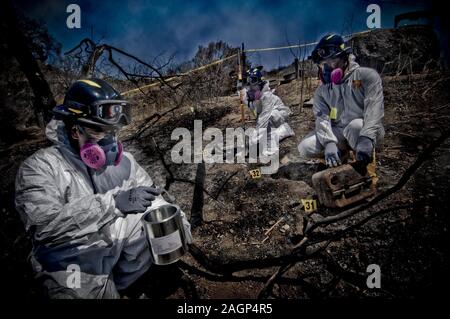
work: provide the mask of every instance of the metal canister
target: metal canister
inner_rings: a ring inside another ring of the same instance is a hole
[[[153,209],[152,209],[143,215],[142,219],[152,255],[154,260],[154,263],[158,265],[166,265],[176,262],[187,250],[186,239],[180,209],[177,205],[164,205]]]

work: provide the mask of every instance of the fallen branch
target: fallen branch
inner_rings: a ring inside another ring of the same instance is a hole
[[[203,221],[204,192],[205,188],[204,188],[206,173],[205,163],[201,161],[197,166],[193,196],[191,210],[190,219],[191,227],[194,228],[201,225]]]
[[[372,206],[388,197],[398,191],[408,182],[411,177],[424,162],[429,159],[434,150],[446,140],[450,135],[450,129],[441,134],[441,136],[434,141],[425,149],[421,152],[414,163],[409,167],[408,167],[404,173],[395,185],[373,198],[373,199],[362,205],[353,209],[348,210],[336,215],[324,218],[318,221],[313,222],[308,225],[305,230],[306,234],[311,232],[319,226],[336,222],[356,214],[367,209]]]
[[[313,230],[322,225],[328,225],[330,224],[352,216],[367,209],[396,192],[402,188],[422,164],[430,157],[434,150],[450,136],[450,130],[446,130],[421,153],[419,155],[416,160],[405,172],[396,184],[367,203],[357,208],[346,211],[334,216],[324,218],[318,221],[309,223],[305,230],[305,236],[301,242],[292,249],[292,254],[298,254],[298,253],[306,250],[306,245],[310,240],[307,235],[313,232]],[[272,288],[275,282],[297,262],[283,264],[271,277],[260,292],[257,298],[264,298]],[[369,217],[360,222],[359,224],[336,234],[334,240],[339,238],[348,231],[353,228],[358,227],[374,217]],[[384,210],[378,213],[374,214],[375,216],[392,210]],[[326,246],[332,241],[330,240],[326,242]]]
[[[177,265],[182,269],[183,269],[190,273],[204,278],[211,281],[222,282],[242,282],[247,281],[262,282],[266,282],[270,276],[256,276],[250,275],[236,276],[228,274],[226,275],[219,275],[202,270],[194,266],[180,260]],[[303,280],[301,279],[308,278],[314,276],[318,276],[315,274],[310,274],[308,275],[300,276],[296,278],[283,278],[279,283],[283,284],[296,285],[303,285]]]
[[[269,279],[266,283],[263,288],[258,295],[258,299],[265,298],[270,291],[272,291],[273,285],[280,279],[283,274],[291,268],[295,264],[302,260],[298,260],[296,261],[283,263],[280,267]],[[309,258],[306,257],[310,257],[315,255],[326,249],[331,242],[332,241],[328,241],[323,245],[318,247],[309,252],[306,251],[306,245],[309,241],[307,240],[301,242],[301,245],[297,246],[296,250],[301,250],[303,253],[294,253],[291,255],[296,255],[303,256],[303,261]]]
[[[284,216],[282,217],[272,226],[265,232],[265,236],[268,236],[272,231],[280,222],[284,220]]]
[[[385,209],[377,212],[365,218],[357,223],[350,226],[344,229],[333,234],[327,238],[322,239],[319,241],[314,241],[307,237],[304,237],[302,241],[294,247],[293,254],[302,254],[302,252],[306,251],[307,243],[308,245],[319,244],[325,242],[325,244],[321,249],[316,251],[317,253],[325,250],[328,245],[332,242],[342,239],[346,234],[360,227],[372,219],[384,214],[394,211],[411,207],[410,205],[401,205],[401,206]],[[282,278],[281,276],[293,266],[298,262],[291,262],[291,263],[282,265],[271,277],[266,283],[263,289],[259,292],[258,298],[264,298],[269,292],[273,287],[276,282]]]
[[[219,188],[214,197],[217,200],[220,195],[221,192],[225,186],[229,181],[230,179],[231,181],[231,178],[235,176],[239,171],[237,171],[231,174],[228,177],[222,184]]]
[[[313,258],[316,252],[314,249],[306,255],[292,254],[291,253],[275,257],[270,257],[262,259],[260,258],[246,260],[242,260],[225,263],[216,262],[207,257],[194,243],[189,246],[189,251],[192,257],[204,268],[210,272],[225,275],[229,275],[235,272],[253,269],[263,269],[281,265],[286,262],[298,262]]]

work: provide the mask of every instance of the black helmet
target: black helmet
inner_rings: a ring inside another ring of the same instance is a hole
[[[54,108],[53,111],[57,118],[74,122],[91,128],[105,130],[117,129],[124,125],[130,124],[131,118],[131,112],[130,105],[127,101],[122,99],[121,94],[106,82],[100,79],[91,78],[79,80],[72,84],[65,96],[63,104]]]
[[[328,34],[321,39],[316,46],[309,57],[315,63],[319,63],[324,59],[341,57],[346,55],[352,50],[348,47],[345,47],[345,43],[342,37],[338,35],[332,34]]]
[[[250,84],[260,84],[263,82],[262,78],[263,76],[261,71],[263,68],[263,66],[259,66],[257,67],[252,68],[248,70],[247,70],[246,74],[247,78],[247,82]]]
[[[261,71],[263,68],[263,66],[259,66],[255,68],[248,69],[246,73],[247,79],[247,85],[251,85],[250,86],[254,85],[258,85],[261,91],[266,82],[263,80],[263,76]]]

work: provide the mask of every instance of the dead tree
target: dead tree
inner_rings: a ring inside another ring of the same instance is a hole
[[[3,5],[1,13],[1,32],[5,37],[8,49],[18,62],[22,71],[25,75],[33,92],[34,97],[33,106],[39,127],[44,127],[45,123],[50,119],[50,111],[56,104],[53,95],[47,82],[36,60],[33,56],[29,48],[25,37],[19,25],[16,11],[13,5],[10,1],[6,1]]]
[[[168,76],[164,76],[161,71],[162,67],[156,67],[133,55],[113,46],[106,44],[97,44],[89,38],[84,38],[80,43],[70,50],[65,53],[66,56],[71,54],[80,59],[83,53],[87,53],[88,55],[87,61],[83,64],[80,75],[82,76],[91,77],[93,76],[96,65],[103,53],[107,53],[107,60],[128,80],[134,84],[138,84],[136,77],[159,80],[161,84],[173,88],[165,79]],[[120,65],[114,57],[114,54],[119,54],[150,70],[151,71],[144,74],[135,74],[126,70],[123,66]]]
[[[389,188],[365,204],[342,212],[337,215],[324,218],[314,221],[308,217],[305,221],[303,239],[297,244],[293,246],[291,253],[276,257],[261,258],[225,263],[218,263],[212,260],[194,244],[190,246],[190,253],[196,261],[205,271],[186,263],[180,262],[179,267],[189,272],[213,281],[224,282],[240,282],[248,280],[266,283],[258,295],[259,298],[265,298],[272,294],[272,288],[277,284],[299,285],[309,290],[313,287],[312,294],[319,296],[321,292],[307,282],[302,279],[308,276],[307,274],[297,278],[288,278],[282,277],[288,270],[298,263],[313,259],[322,260],[334,277],[330,282],[329,288],[337,284],[336,279],[351,282],[357,286],[364,287],[361,274],[349,272],[338,265],[326,251],[327,247],[333,242],[341,240],[351,233],[357,230],[370,221],[383,215],[412,207],[411,203],[405,203],[372,212],[357,221],[342,229],[318,234],[313,231],[319,227],[323,228],[340,221],[347,220],[351,217],[368,211],[379,203],[403,188],[410,179],[424,163],[432,157],[433,152],[445,142],[450,136],[450,130],[447,129],[425,149],[418,156],[412,165],[407,168],[395,185]],[[278,265],[278,270],[270,276],[261,277],[244,275],[243,276],[233,275],[233,273],[252,269],[265,269]],[[382,292],[388,295],[393,296],[389,291],[383,290]]]

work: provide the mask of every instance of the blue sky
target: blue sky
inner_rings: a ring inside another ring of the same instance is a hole
[[[92,26],[95,39],[119,47],[146,60],[150,60],[161,52],[168,56],[175,53],[177,62],[185,61],[193,57],[199,45],[206,45],[211,41],[222,40],[234,46],[238,46],[244,41],[246,48],[260,48],[287,45],[287,37],[292,44],[314,41],[326,33],[350,33],[349,23],[353,20],[352,27],[353,31],[367,30],[366,21],[367,17],[366,8],[369,3],[378,3],[381,8],[382,27],[392,27],[395,14],[426,8],[426,1],[403,1],[323,0],[285,0],[281,1],[257,0],[236,1],[162,0],[103,1],[83,0],[44,0],[40,1],[18,0],[16,4],[27,16],[44,21],[50,32],[63,46],[63,52],[70,49],[85,37],[90,36]],[[256,63],[262,64],[269,68],[284,64],[292,63],[293,56],[286,50],[269,53],[253,54],[250,58]],[[81,8],[81,29],[67,29],[66,24],[66,6],[71,3],[79,4]]]

